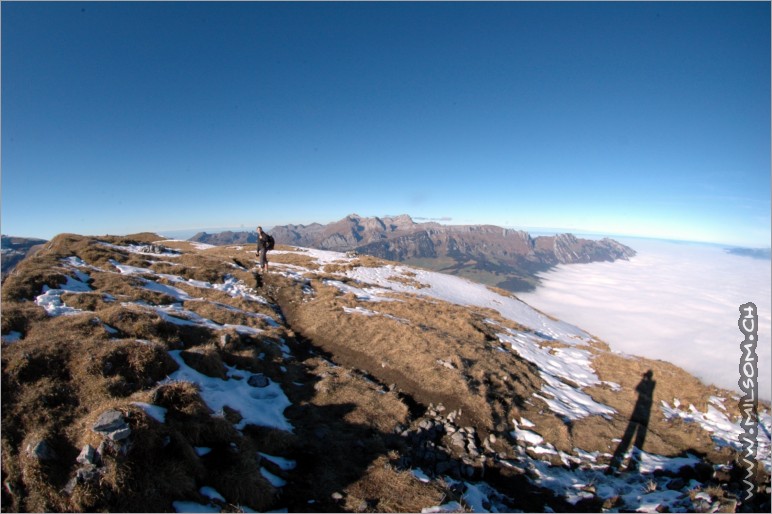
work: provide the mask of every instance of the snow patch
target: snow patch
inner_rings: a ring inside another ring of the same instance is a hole
[[[175,381],[186,381],[199,385],[200,395],[209,408],[215,412],[221,412],[226,405],[239,412],[243,419],[234,426],[240,430],[248,424],[270,427],[292,432],[292,426],[282,413],[291,403],[278,383],[269,380],[267,387],[254,387],[248,384],[247,378],[253,373],[225,365],[228,378],[224,380],[202,374],[187,365],[180,355],[181,350],[173,350],[168,353],[180,367],[164,382]]]

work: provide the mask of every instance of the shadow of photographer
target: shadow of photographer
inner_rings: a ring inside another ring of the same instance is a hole
[[[653,379],[653,370],[648,370],[643,376],[636,388],[638,396],[625,432],[613,455],[606,472],[610,473],[619,469],[626,454],[632,442],[633,447],[626,471],[639,471],[641,455],[647,433],[653,400],[653,395],[656,383]]]

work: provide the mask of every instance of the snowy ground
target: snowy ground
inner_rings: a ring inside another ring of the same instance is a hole
[[[376,268],[356,267],[346,272],[347,277],[358,281],[357,286],[329,279],[325,283],[354,294],[373,308],[358,307],[347,310],[350,315],[378,316],[377,303],[395,300],[394,293],[410,293],[461,305],[491,308],[528,329],[520,332],[499,325],[498,336],[502,351],[512,351],[537,365],[546,385],[537,394],[557,413],[569,419],[592,415],[608,416],[614,410],[593,400],[582,388],[600,383],[585,347],[591,338],[586,332],[565,322],[553,320],[514,298],[501,296],[486,287],[461,278],[399,266],[390,265]],[[572,464],[573,468],[553,466],[524,452],[515,465],[527,468],[535,483],[551,489],[571,503],[593,494],[601,498],[622,497],[625,508],[647,510],[666,507],[673,511],[691,511],[696,507],[682,491],[667,489],[671,478],[637,474],[607,475],[603,473],[606,467],[596,464],[598,455],[580,451],[572,455],[564,454],[545,442],[535,426],[527,419],[513,420],[513,436],[524,443],[537,455],[558,455],[566,465]],[[249,383],[250,373],[228,366],[226,380],[204,376],[187,366],[175,350],[169,354],[181,367],[168,380],[183,380],[198,384],[203,399],[214,412],[221,412],[226,405],[240,412],[243,419],[235,426],[239,430],[249,423],[293,431],[283,412],[291,404],[279,384],[266,379],[260,388]],[[135,275],[144,281],[143,287],[164,293],[180,301],[206,301],[172,285],[159,283],[159,279],[200,289],[217,289],[250,302],[265,304],[269,302],[247,285],[231,276],[226,276],[222,283],[192,281],[179,276],[157,273],[150,269],[126,266],[113,261],[107,272]],[[722,405],[725,399],[713,398],[708,412],[703,413],[675,402],[659,406],[666,415],[699,424],[712,433],[717,445],[737,445],[740,431],[739,420],[729,420]],[[89,272],[95,269],[75,257],[61,261],[71,274],[66,283],[55,289],[46,286],[36,300],[52,316],[78,314],[77,310],[65,305],[61,298],[64,292],[78,293],[89,292]],[[217,330],[225,328],[182,307],[182,302],[162,307],[133,302],[125,307],[155,311],[169,322],[204,326]],[[464,484],[464,501],[476,511],[497,511],[503,508],[502,495],[483,482]],[[696,462],[696,457],[668,458],[643,452],[641,473],[650,473],[657,469],[674,469]],[[768,470],[770,466],[769,435],[772,417],[764,412],[758,458]],[[321,264],[352,261],[345,254],[315,250],[301,251]],[[188,502],[175,502],[175,510],[187,512],[219,512],[216,503],[204,505]],[[275,270],[304,284],[296,266],[273,265]],[[157,406],[142,403],[140,407],[159,422],[164,423],[165,411]],[[262,455],[282,469],[292,469],[294,463],[279,456]],[[175,253],[149,254],[143,248],[119,247],[122,251],[139,252],[148,257],[173,258]],[[260,472],[277,487],[285,486],[285,481],[264,469]],[[459,504],[428,507],[427,513],[457,509]],[[222,498],[217,491],[205,486],[200,493],[212,499]],[[256,329],[245,326],[232,326],[235,330],[256,333]],[[568,345],[557,349],[548,345],[554,340]],[[413,470],[417,481],[427,478],[420,470]],[[11,342],[13,333],[3,338]],[[395,276],[409,281],[394,281]],[[562,380],[570,378],[571,386]],[[424,287],[411,286],[411,281]]]

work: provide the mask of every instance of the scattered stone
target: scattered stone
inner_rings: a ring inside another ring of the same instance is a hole
[[[333,494],[332,492],[331,498],[336,501],[340,501],[343,499],[343,495],[342,494],[338,492],[334,492]]]
[[[442,366],[452,370],[457,368],[452,364],[454,363],[451,362],[446,360],[440,359],[439,358],[436,362]]]
[[[248,384],[254,387],[263,388],[268,386],[270,382],[268,378],[264,376],[261,372],[257,374],[252,374],[248,380]]]
[[[96,451],[90,444],[86,444],[76,459],[78,463],[86,465],[86,464],[95,465],[96,463]]]
[[[120,411],[116,410],[108,410],[101,414],[92,429],[114,441],[119,441],[128,438],[131,432],[128,424]]]
[[[72,477],[74,478],[70,479],[62,490],[62,492],[68,496],[71,496],[78,482],[76,477]]]
[[[98,479],[100,474],[98,469],[92,465],[86,465],[86,466],[79,468],[76,473],[76,477],[79,482],[84,483],[90,482],[94,481]]]
[[[462,432],[458,431],[460,432],[456,432],[451,435],[451,442],[453,445],[463,449],[466,445],[466,440]]]
[[[108,440],[103,440],[100,444],[96,451],[96,459],[101,460],[107,453],[109,451],[114,448],[112,443]]]
[[[28,444],[25,451],[32,457],[40,461],[47,461],[54,460],[58,457],[56,453],[44,439],[37,442]]]

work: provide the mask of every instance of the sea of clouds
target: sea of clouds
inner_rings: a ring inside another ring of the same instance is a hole
[[[733,255],[720,246],[652,240],[615,238],[639,252],[631,261],[562,265],[539,275],[543,283],[534,292],[517,294],[522,300],[547,313],[578,326],[608,343],[614,351],[669,361],[683,368],[704,381],[739,393],[738,379],[743,335],[738,328],[739,306],[747,302],[756,303],[759,316],[759,340],[757,345],[760,398],[769,401],[772,397],[772,268],[769,260]]]

